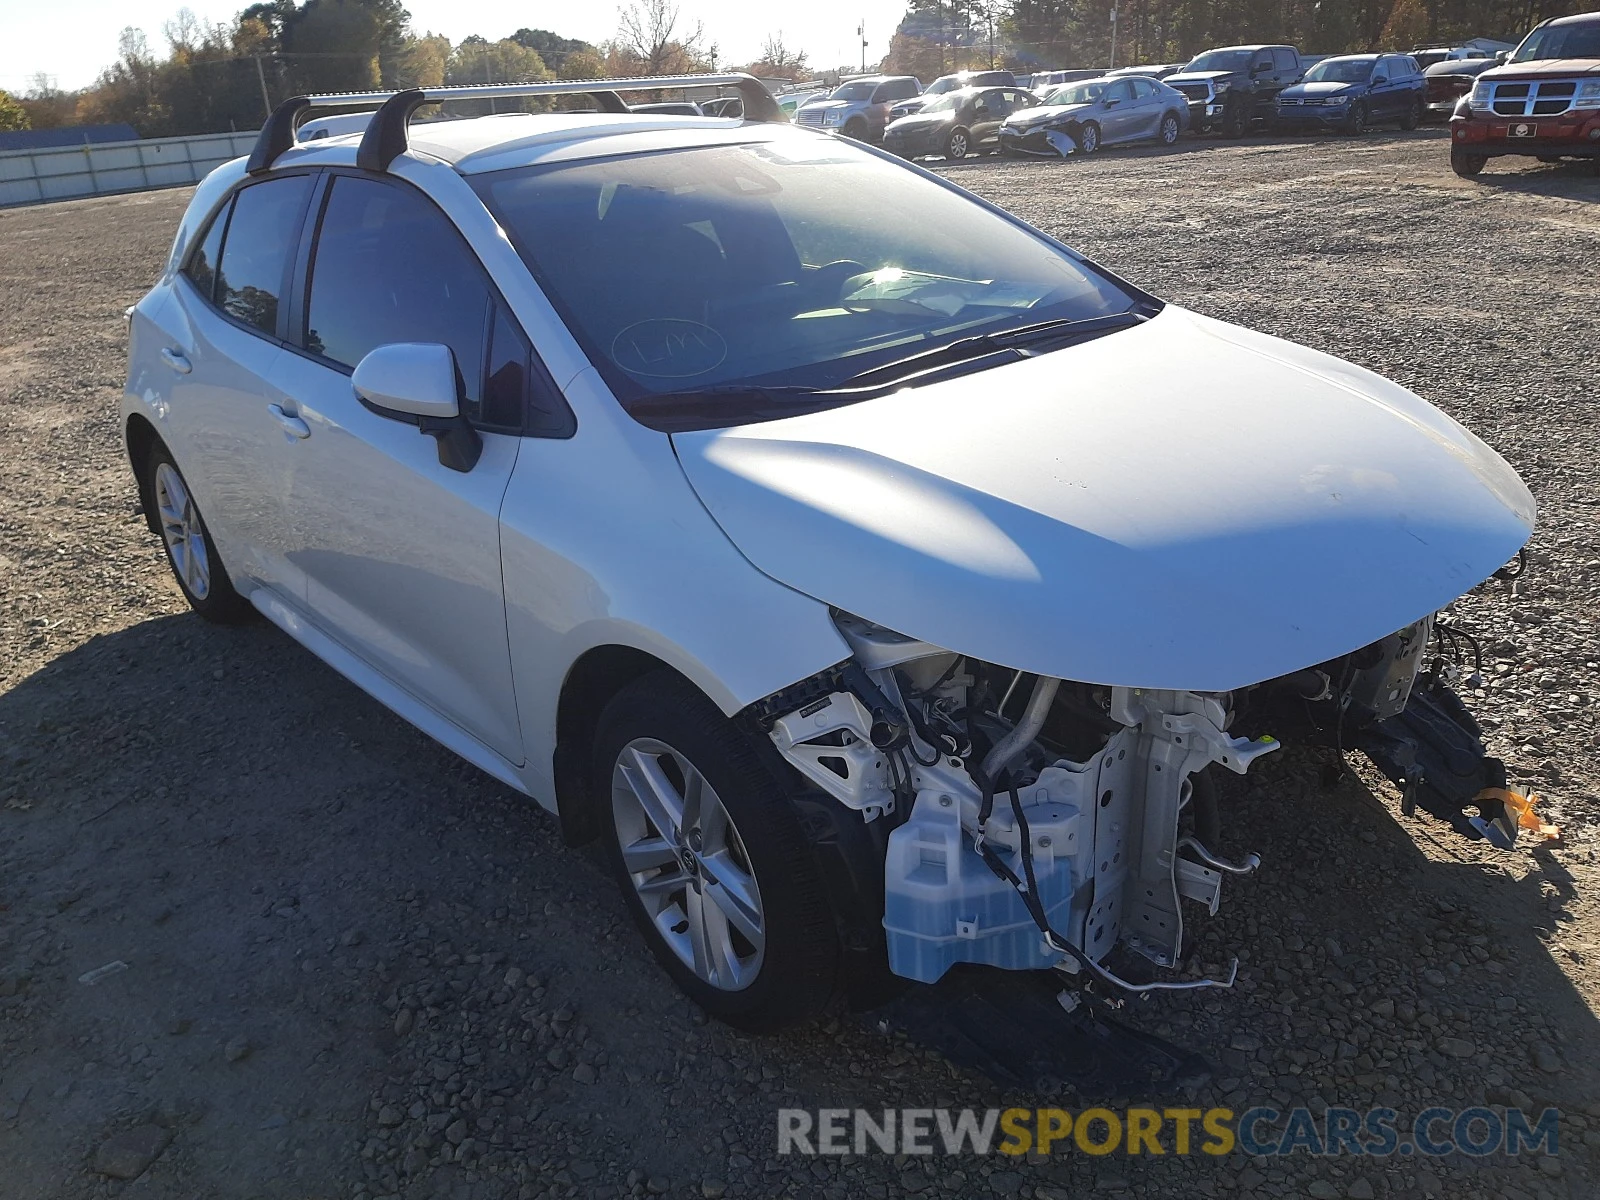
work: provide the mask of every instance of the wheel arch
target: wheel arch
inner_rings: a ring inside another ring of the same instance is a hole
[[[154,447],[163,443],[153,424],[142,414],[136,412],[129,415],[124,428],[124,441],[131,468],[135,478],[138,497],[147,526],[154,533],[160,532],[155,510],[152,481],[148,469],[149,459]]]
[[[599,835],[601,828],[597,797],[591,796],[587,778],[597,720],[608,701],[633,680],[659,670],[671,671],[704,695],[704,690],[668,662],[644,650],[621,644],[602,644],[586,650],[571,665],[564,677],[557,701],[555,744],[552,759],[557,813],[564,842],[571,847],[587,844]]]

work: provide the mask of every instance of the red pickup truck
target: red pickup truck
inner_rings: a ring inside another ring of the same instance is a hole
[[[1528,155],[1547,162],[1573,157],[1589,159],[1600,173],[1600,11],[1548,20],[1537,26],[1503,64],[1480,74],[1472,91],[1460,101],[1451,120],[1451,164],[1457,174],[1470,177],[1481,172],[1491,156]]]

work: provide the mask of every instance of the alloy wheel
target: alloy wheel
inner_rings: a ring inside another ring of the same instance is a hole
[[[169,463],[160,463],[154,475],[155,500],[162,534],[175,571],[191,596],[197,600],[204,600],[211,590],[211,571],[204,530],[197,510],[180,474]]]
[[[962,131],[957,130],[951,134],[947,148],[947,157],[957,160],[964,158],[968,150],[968,142],[967,135]]]
[[[1091,124],[1083,127],[1080,133],[1079,138],[1081,149],[1084,154],[1093,154],[1100,146],[1100,132],[1097,126]]]
[[[1180,134],[1179,122],[1176,117],[1169,115],[1163,119],[1161,127],[1161,139],[1163,143],[1170,146],[1178,141]]]
[[[612,773],[613,816],[623,864],[647,914],[668,947],[702,981],[722,991],[737,991],[751,984],[759,973],[765,950],[766,928],[760,890],[741,836],[717,794],[701,772],[679,751],[657,739],[639,738],[628,743],[619,754]]]

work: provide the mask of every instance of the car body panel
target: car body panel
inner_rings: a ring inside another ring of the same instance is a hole
[[[905,634],[1019,670],[1099,683],[1206,691],[1244,686],[1352,651],[1447,604],[1514,556],[1532,528],[1533,499],[1510,467],[1468,431],[1398,386],[1339,360],[1170,307],[1138,328],[1002,367],[835,410],[739,428],[673,435],[684,467],[708,508],[755,565],[803,592]]]
[[[1600,160],[1600,98],[1592,90],[1600,76],[1600,58],[1533,58],[1492,67],[1479,73],[1472,89],[1458,101],[1450,122],[1453,154],[1487,157],[1506,155],[1573,156]],[[1600,13],[1558,18],[1535,28],[1529,39],[1551,26],[1600,26]]]
[[[647,429],[626,415],[596,371],[589,368],[564,389],[577,417],[577,433],[568,440],[525,439],[501,512],[501,544],[512,661],[527,757],[527,788],[542,800],[553,795],[552,762],[560,684],[575,661],[597,646],[624,646],[650,654],[678,670],[729,715],[789,684],[804,679],[848,657],[849,652],[825,605],[761,573],[733,546],[690,487],[667,435]]]
[[[884,149],[908,157],[944,154],[949,131],[959,127],[968,131],[970,148],[979,150],[995,146],[1003,123],[1015,112],[1031,110],[1033,97],[1022,89],[1014,87],[979,87],[971,90],[955,109],[932,112],[919,111],[891,122],[884,132]]]

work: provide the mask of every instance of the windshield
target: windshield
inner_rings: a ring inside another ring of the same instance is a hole
[[[946,76],[938,79],[925,90],[924,95],[938,95],[961,89],[961,80],[956,76]]]
[[[830,98],[834,100],[861,101],[870,100],[877,86],[876,82],[858,81],[841,85],[832,92]]]
[[[1206,52],[1188,63],[1184,68],[1184,72],[1214,72],[1243,71],[1248,68],[1254,52],[1247,49],[1229,49]]]
[[[1094,83],[1061,85],[1046,93],[1042,100],[1045,105],[1060,106],[1092,103],[1100,99],[1107,86],[1099,81]]]
[[[1310,83],[1326,82],[1349,83],[1365,83],[1372,75],[1375,59],[1334,59],[1321,62],[1312,67],[1304,77],[1303,82]]]
[[[864,371],[969,336],[1058,319],[1080,319],[1129,312],[1140,300],[1081,260],[953,189],[835,140],[796,137],[743,145],[703,147],[522,167],[470,178],[600,373],[626,407],[658,395],[720,386],[831,388]],[[737,402],[732,409],[718,424],[739,423]]]
[[[1600,19],[1575,23],[1545,26],[1533,31],[1509,57],[1508,62],[1516,63],[1539,60],[1572,58],[1583,59],[1600,59]]]
[[[922,106],[921,113],[932,113],[957,109],[966,98],[966,93],[962,91],[947,91],[934,97]]]

